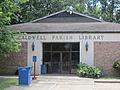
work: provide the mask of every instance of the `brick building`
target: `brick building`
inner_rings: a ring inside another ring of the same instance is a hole
[[[116,71],[112,68],[113,63],[118,59],[120,59],[120,24],[105,22],[101,20],[73,11],[69,10],[63,10],[33,21],[29,23],[18,24],[12,26],[14,32],[15,31],[25,32],[28,34],[19,36],[18,41],[19,39],[22,43],[21,51],[20,52],[16,54],[11,54],[9,57],[3,58],[7,60],[0,60],[0,70],[0,74],[15,74],[18,66],[24,66],[26,65],[33,66],[32,58],[33,56],[37,56],[37,64],[36,71],[37,69],[37,74],[40,74],[40,65],[42,64],[46,64],[47,66],[47,73],[53,73],[62,74],[75,73],[76,67],[76,65],[80,63],[80,62],[85,63],[89,65],[94,65],[101,68],[103,71],[105,75],[117,75]]]

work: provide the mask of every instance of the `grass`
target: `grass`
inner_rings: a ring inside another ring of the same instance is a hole
[[[17,78],[0,78],[0,90],[2,90],[13,85],[18,85],[18,81]]]
[[[112,76],[103,76],[105,77],[101,77],[101,79],[116,79],[120,80],[120,77]]]

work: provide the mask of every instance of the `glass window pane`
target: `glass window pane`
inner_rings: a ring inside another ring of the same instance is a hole
[[[49,44],[45,43],[47,44],[43,44],[43,51],[51,51],[51,44],[47,43]]]
[[[52,44],[52,51],[70,51],[71,45],[72,44],[66,43],[54,43],[56,44]]]
[[[79,64],[79,52],[72,52],[72,61],[71,59],[72,68],[76,68],[77,64]]]
[[[60,53],[52,53],[52,62],[60,62]]]
[[[72,46],[72,51],[79,51],[79,43],[73,43]]]
[[[51,53],[49,52],[44,52],[43,55],[43,61],[46,62],[50,62],[51,60],[50,61],[51,57]]]
[[[59,44],[55,43],[56,44],[52,44],[52,51],[62,51],[63,50],[62,45],[63,44]]]
[[[79,52],[72,52],[72,60],[79,60]]]

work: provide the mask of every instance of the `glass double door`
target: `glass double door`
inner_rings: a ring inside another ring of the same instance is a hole
[[[61,73],[65,74],[70,73],[75,73],[76,71],[76,66],[79,62],[79,54],[80,56],[79,49],[79,43],[43,43],[43,64],[46,64],[47,66],[47,73],[59,73],[57,74]]]
[[[51,68],[52,72],[53,73],[59,73],[63,74],[61,73],[65,74],[70,73],[70,70],[71,66],[70,68],[71,64],[71,59],[70,55],[71,57],[70,52],[52,52]]]

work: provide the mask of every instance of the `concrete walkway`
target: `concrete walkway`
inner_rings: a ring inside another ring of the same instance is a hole
[[[80,78],[76,76],[60,76],[56,75],[58,76],[52,75],[53,76],[47,75],[45,76],[40,76],[36,79],[38,80],[31,81],[33,82],[29,85],[31,86],[15,86],[5,89],[6,90],[120,90],[120,82],[119,82],[120,80],[117,80],[117,83],[116,80],[112,79],[114,80],[107,80],[109,81],[105,80],[97,79],[84,78]]]
[[[93,90],[94,86],[94,80],[92,79],[84,78],[80,78],[76,76],[39,76],[37,80],[31,82],[33,83],[29,86],[14,86],[7,89],[4,90]]]

